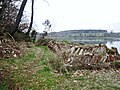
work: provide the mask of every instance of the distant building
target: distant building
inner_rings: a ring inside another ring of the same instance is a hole
[[[82,37],[97,37],[95,36],[99,37],[102,37],[106,35],[107,31],[108,30],[80,30],[80,32],[79,36]]]
[[[73,37],[77,37],[75,36],[80,37],[97,37],[95,36],[101,37],[105,36],[107,32],[107,30],[67,30],[69,31],[65,31],[61,32],[64,33],[68,35],[72,35]]]

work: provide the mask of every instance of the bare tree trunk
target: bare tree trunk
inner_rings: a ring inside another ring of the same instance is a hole
[[[26,34],[28,36],[29,36],[32,26],[33,22],[34,10],[34,0],[32,0],[32,7],[31,20],[30,25]]]
[[[13,36],[17,30],[22,17],[25,6],[27,2],[27,0],[23,0],[23,1],[20,8],[19,12],[17,16],[15,25],[14,26],[13,31],[11,35]]]

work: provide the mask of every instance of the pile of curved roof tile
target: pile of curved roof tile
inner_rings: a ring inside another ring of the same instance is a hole
[[[83,47],[79,46],[73,46],[68,50],[69,54],[69,56],[68,60],[71,64],[72,63],[76,60],[80,63],[92,64],[93,63],[98,63],[111,62],[115,60],[120,59],[120,56],[117,50],[117,48],[113,47],[110,49],[106,47],[108,46],[102,45],[96,45],[96,46],[94,45],[92,46],[81,46]]]
[[[94,64],[98,63],[111,62],[116,60],[120,60],[120,54],[118,52],[117,48],[113,47],[110,49],[106,47],[108,46],[104,45],[79,45],[67,44],[55,41],[56,40],[45,40],[44,42],[37,44],[40,45],[44,45],[49,47],[52,51],[56,53],[60,52],[62,53],[61,55],[63,56],[61,56],[64,60],[66,64],[67,63],[68,63],[72,65],[75,64]],[[67,54],[66,56],[65,55],[65,54],[66,52]],[[67,57],[65,58],[63,58],[64,56]]]

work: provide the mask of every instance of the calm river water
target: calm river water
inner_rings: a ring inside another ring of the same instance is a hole
[[[109,48],[114,47],[116,47],[117,48],[119,53],[120,53],[120,41],[115,41],[111,42],[107,42],[106,46]]]

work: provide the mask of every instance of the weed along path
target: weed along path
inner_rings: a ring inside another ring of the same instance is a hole
[[[49,49],[47,46],[36,46],[31,48],[30,48],[27,53],[25,53],[22,57],[18,58],[4,59],[0,59],[0,90],[120,90],[120,69],[114,69],[104,70],[106,69],[98,70],[87,70],[87,69],[71,71],[66,73],[67,72],[59,72],[58,68],[60,70],[63,64],[60,60],[61,60],[61,58],[50,50]]]
[[[36,90],[38,83],[42,80],[37,79],[40,73],[41,72],[47,70],[45,71],[49,70],[48,71],[50,70],[48,66],[47,65],[48,59],[51,58],[50,53],[48,50],[48,48],[43,46],[44,47],[35,47],[30,49],[28,53],[27,53],[20,58],[14,59],[16,58],[6,59],[1,59],[0,62],[0,90],[14,90],[12,89],[17,90],[24,90],[25,88],[27,89],[31,88],[35,90]],[[39,85],[39,89],[40,88],[43,88],[41,87]]]

